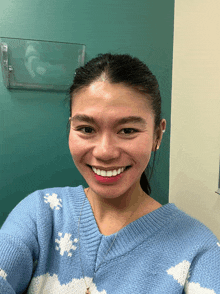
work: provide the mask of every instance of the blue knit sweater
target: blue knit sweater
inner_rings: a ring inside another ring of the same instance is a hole
[[[172,203],[167,204],[152,212],[143,216],[120,230],[114,243],[107,255],[106,254],[116,235],[105,236],[100,233],[89,202],[84,193],[84,189],[81,185],[77,187],[53,188],[34,192],[19,203],[8,216],[0,231],[0,294],[7,294],[18,293],[61,294],[68,293],[83,294],[87,291],[81,268],[81,262],[85,276],[86,282],[92,294],[143,294],[176,294],[180,293],[195,294],[220,294],[220,242],[205,225],[181,211]],[[79,216],[84,202],[80,224],[80,242],[79,244],[78,226]]]

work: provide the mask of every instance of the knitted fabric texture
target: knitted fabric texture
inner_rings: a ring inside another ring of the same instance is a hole
[[[90,204],[84,192],[82,185],[76,187],[54,188],[37,191],[24,198],[11,212],[0,230],[0,294],[26,293],[37,294],[65,294],[69,293],[83,294],[87,291],[80,263],[79,248],[78,222],[82,206],[85,199],[80,222],[80,247],[82,264],[87,284],[92,294],[140,294],[144,293],[157,294],[220,294],[220,243],[213,233],[203,224],[180,210],[172,203],[167,204],[152,212],[141,217],[120,230],[114,243],[107,255],[106,254],[116,234],[106,236],[101,234],[98,227]]]

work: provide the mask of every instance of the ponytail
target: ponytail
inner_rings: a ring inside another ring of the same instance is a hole
[[[140,180],[140,185],[142,189],[146,194],[150,195],[151,193],[151,189],[149,181],[151,179],[153,172],[153,171],[155,160],[156,150],[154,153],[153,165],[150,177],[149,180],[145,173],[144,171],[142,174]],[[148,164],[147,169],[149,169],[149,165]]]
[[[151,193],[151,188],[149,182],[145,173],[144,171],[141,176],[140,183],[142,189],[146,194],[150,195]]]

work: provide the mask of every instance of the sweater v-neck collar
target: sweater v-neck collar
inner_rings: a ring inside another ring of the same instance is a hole
[[[107,260],[119,255],[124,254],[140,244],[162,228],[168,225],[168,224],[175,216],[178,212],[178,208],[173,203],[169,203],[141,217],[130,223],[119,231],[117,235],[116,239],[111,249],[108,254]],[[102,247],[110,247],[115,237],[116,233],[106,236],[101,233],[96,222],[89,200],[88,200],[84,191],[84,187],[81,185],[77,187],[70,188],[70,194],[75,198],[72,198],[71,205],[74,209],[78,221],[82,208],[82,213],[80,219],[80,242],[86,244],[85,250],[88,251],[89,256],[98,244],[100,251]]]

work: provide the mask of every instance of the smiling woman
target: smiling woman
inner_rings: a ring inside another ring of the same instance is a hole
[[[132,293],[173,294],[220,293],[220,243],[210,230],[201,223],[180,210],[172,203],[162,205],[150,197],[151,190],[149,180],[145,174],[152,152],[155,155],[161,143],[167,120],[161,118],[161,100],[159,88],[156,78],[145,64],[129,55],[113,55],[109,53],[100,55],[76,70],[73,84],[70,89],[69,148],[75,165],[88,184],[86,189],[81,185],[77,187],[56,187],[34,192],[18,204],[4,223],[0,231],[0,293],[78,293],[100,293],[105,294]]]
[[[137,125],[143,129],[146,125],[146,120],[138,114],[142,106],[146,108],[151,109],[150,114],[154,117],[153,122],[154,126],[151,128],[155,136],[156,144],[153,151],[156,151],[159,147],[162,137],[162,131],[165,131],[166,121],[161,119],[161,100],[160,93],[157,81],[154,75],[150,71],[146,65],[141,62],[136,58],[132,58],[127,55],[117,55],[105,54],[105,56],[102,60],[98,57],[89,62],[86,67],[82,67],[76,70],[74,82],[70,90],[70,114],[72,117],[72,108],[76,99],[77,93],[78,91],[85,92],[89,86],[90,92],[94,91],[96,97],[91,97],[98,99],[96,93],[99,93],[101,98],[103,95],[102,90],[103,85],[111,84],[114,85],[113,89],[122,87],[122,92],[120,93],[121,89],[118,89],[118,100],[117,111],[120,111],[123,116],[113,123],[121,125],[131,122],[126,127],[133,126],[133,133],[138,131],[136,129]],[[143,191],[150,196],[151,193],[151,188],[149,182],[143,170],[141,175],[140,184]],[[76,114],[71,120],[71,126],[73,126],[75,119],[86,122],[95,124],[94,118],[84,113],[82,114]],[[139,99],[139,105],[136,105],[135,118],[130,117],[128,121],[125,115],[126,111],[131,116],[132,103],[128,109],[129,102],[133,97],[133,104]],[[106,107],[115,117],[115,112],[111,106],[106,104],[103,115],[106,115]],[[108,102],[109,94],[105,92],[105,97]],[[100,108],[94,111],[96,114],[102,111]],[[121,100],[122,105],[118,104]],[[155,157],[156,152],[154,152],[154,161]],[[79,102],[82,103],[82,98]],[[100,99],[96,102],[99,103]]]

